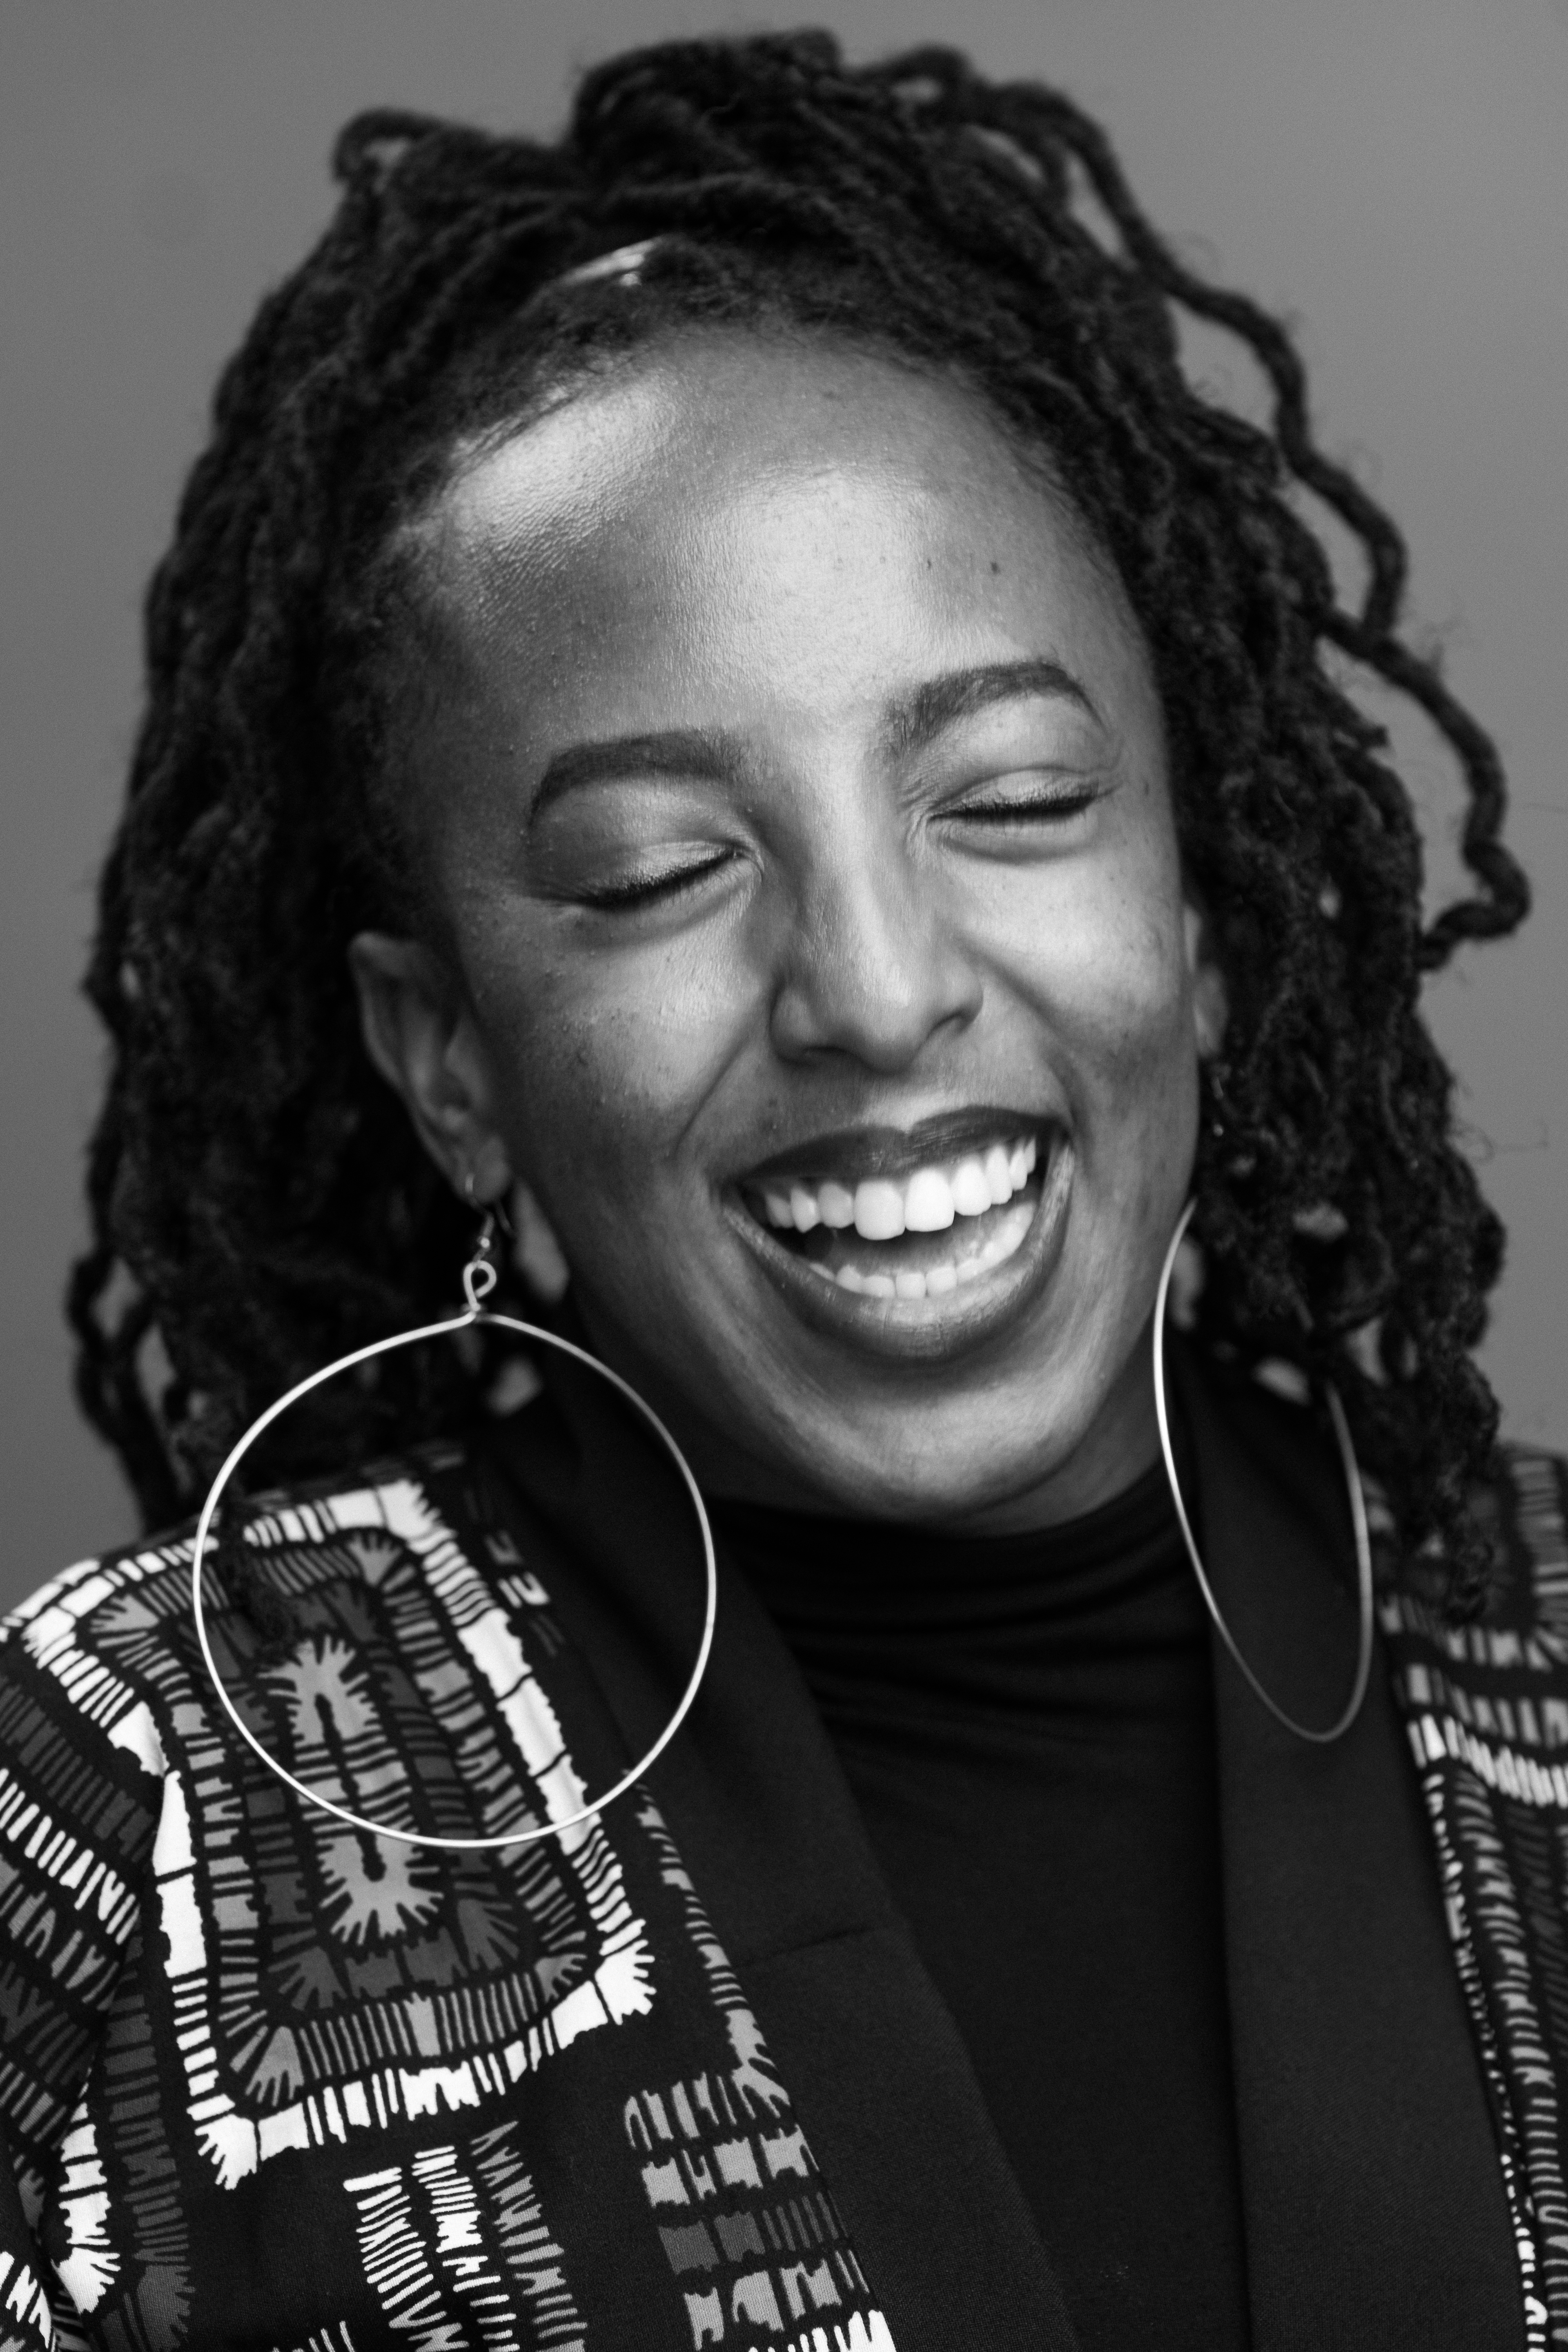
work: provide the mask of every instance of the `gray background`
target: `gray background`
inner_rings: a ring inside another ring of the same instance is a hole
[[[646,0],[0,0],[0,1441],[5,1468],[0,1603],[133,1526],[116,1469],[74,1411],[58,1300],[68,1258],[82,1238],[79,1164],[100,1077],[100,1042],[78,993],[93,877],[114,813],[138,697],[138,599],[201,432],[212,380],[264,289],[297,258],[327,209],[326,149],[348,112],[383,100],[542,130],[559,121],[573,71],[633,39],[791,21],[793,12]],[[1471,955],[1429,995],[1489,1192],[1510,1225],[1513,1248],[1485,1359],[1515,1433],[1568,1441],[1568,1409],[1557,1374],[1568,1289],[1565,1209],[1568,833],[1562,684],[1568,648],[1568,0],[820,0],[815,13],[859,54],[933,37],[962,42],[988,71],[1058,79],[1107,119],[1150,210],[1198,259],[1294,315],[1312,369],[1321,429],[1405,520],[1415,551],[1415,627],[1445,647],[1451,679],[1501,740],[1514,782],[1513,839],[1535,876],[1539,909],[1521,943]],[[1453,872],[1454,780],[1416,730],[1398,738],[1427,824],[1434,890]]]

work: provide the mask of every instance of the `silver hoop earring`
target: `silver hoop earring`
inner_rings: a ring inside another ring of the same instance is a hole
[[[1282,1726],[1302,1740],[1317,1745],[1331,1745],[1347,1733],[1359,1714],[1368,1684],[1373,1649],[1373,1600],[1370,1539],[1359,1469],[1340,1396],[1332,1382],[1325,1383],[1326,1397],[1346,1479],[1356,1549],[1360,1625],[1357,1665],[1350,1698],[1341,1716],[1327,1729],[1315,1729],[1298,1723],[1273,1700],[1242,1654],[1222,1616],[1203,1565],[1183,1498],[1171,1440],[1164,1377],[1163,1347],[1167,1298],[1177,1253],[1197,1206],[1189,1200],[1178,1222],[1165,1256],[1157,1294],[1153,1321],[1152,1364],[1157,1419],[1164,1467],[1186,1551],[1210,1617],[1229,1654],[1258,1698]]]
[[[231,1723],[255,1754],[295,1794],[363,1833],[420,1847],[471,1851],[518,1847],[555,1836],[595,1818],[635,1786],[670,1743],[692,1707],[710,1660],[717,1616],[717,1570],[710,1524],[694,1475],[679,1447],[658,1414],[619,1374],[570,1341],[529,1322],[484,1307],[500,1277],[493,1261],[498,1219],[487,1212],[478,1245],[462,1276],[466,1309],[453,1317],[372,1343],[343,1356],[300,1382],[257,1418],[231,1451],[212,1484],[197,1523],[192,1569],[193,1610],[198,1643],[207,1675]],[[706,1582],[704,1622],[695,1664],[674,1712],[648,1749],[604,1795],[566,1816],[523,1831],[473,1837],[429,1834],[376,1822],[304,1784],[270,1755],[243,1719],[221,1681],[209,1641],[203,1603],[202,1572],[213,1519],[226,1484],[251,1446],[292,1404],[337,1375],[395,1349],[486,1326],[509,1330],[569,1357],[603,1377],[634,1407],[666,1448],[680,1475],[697,1516],[703,1549]]]

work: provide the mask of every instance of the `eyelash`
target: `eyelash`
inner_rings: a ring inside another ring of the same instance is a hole
[[[1100,786],[1084,780],[1084,783],[1058,783],[1055,788],[1037,788],[1012,800],[963,800],[947,813],[952,816],[977,816],[984,819],[997,816],[1074,816],[1100,796]]]
[[[946,813],[950,820],[974,820],[984,825],[1043,818],[1065,818],[1079,814],[1100,797],[1100,787],[1089,782],[1048,792],[1038,792],[1017,799],[988,803],[982,800],[962,803]]]
[[[698,864],[672,866],[660,873],[585,892],[583,902],[595,911],[624,912],[679,895],[684,889],[691,887],[727,863],[730,854],[727,850]]]

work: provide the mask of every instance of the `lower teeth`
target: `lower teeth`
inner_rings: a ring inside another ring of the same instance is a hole
[[[923,1271],[908,1269],[893,1274],[879,1271],[864,1273],[852,1265],[841,1265],[836,1272],[815,1263],[811,1268],[823,1280],[858,1295],[891,1299],[915,1300],[942,1296],[973,1281],[1015,1254],[1032,1223],[1037,1202],[1019,1202],[978,1250],[958,1261],[932,1265]]]

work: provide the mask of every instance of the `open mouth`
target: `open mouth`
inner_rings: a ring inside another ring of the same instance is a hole
[[[1017,1121],[950,1141],[950,1149],[916,1159],[917,1138],[866,1139],[858,1152],[849,1138],[832,1173],[803,1164],[798,1173],[774,1164],[741,1182],[741,1196],[750,1215],[778,1248],[826,1286],[866,1298],[919,1305],[982,1283],[1020,1252],[1035,1223],[1053,1163],[1052,1135]],[[836,1156],[826,1145],[808,1155],[814,1161]],[[869,1159],[871,1172],[857,1172],[853,1162]]]

